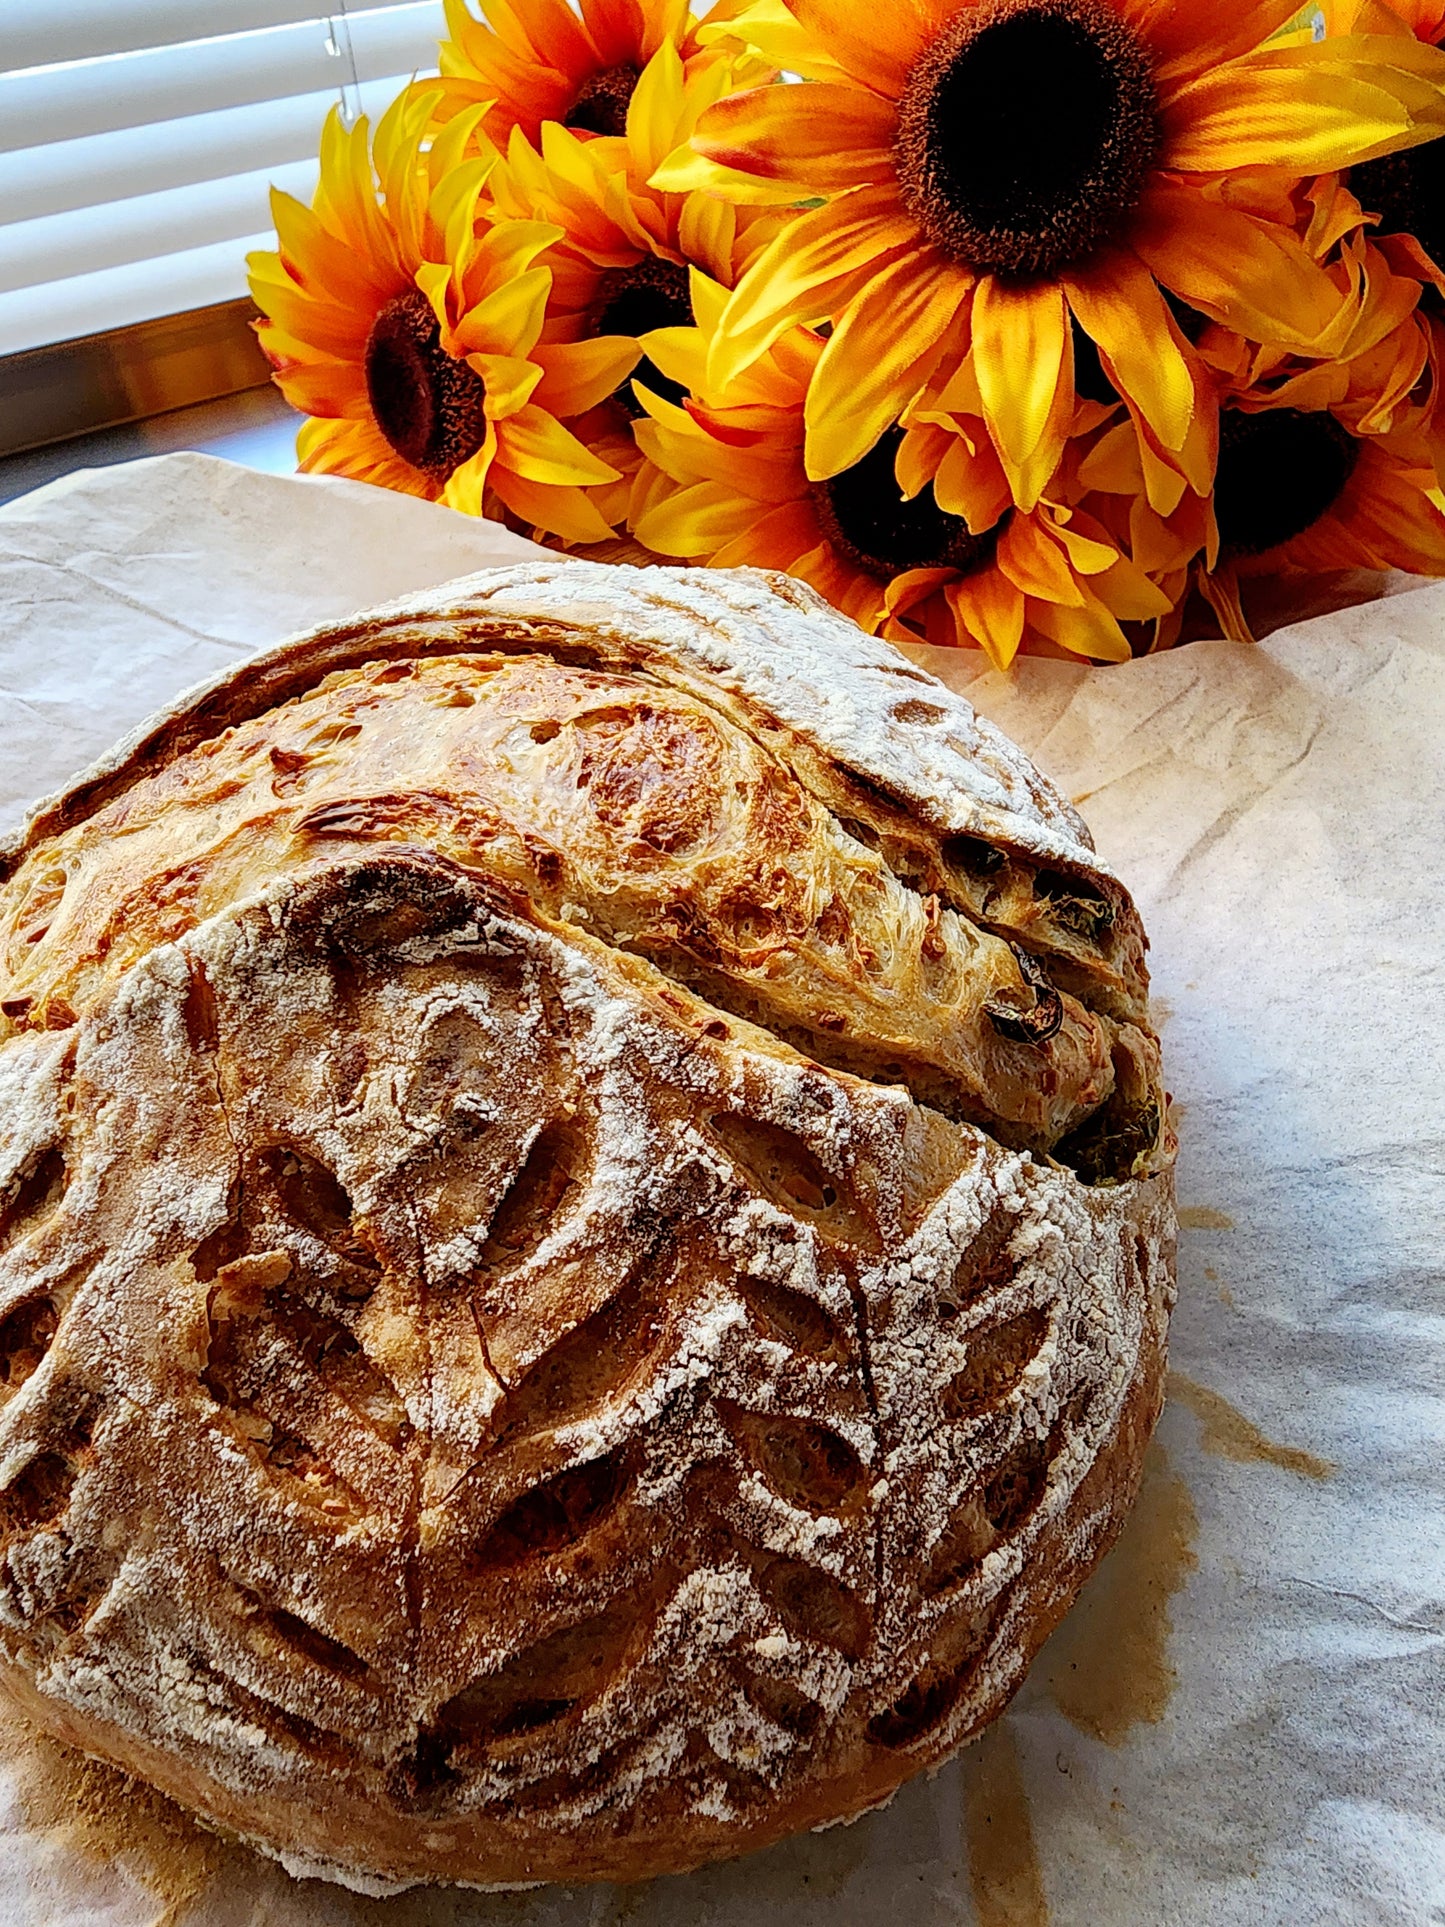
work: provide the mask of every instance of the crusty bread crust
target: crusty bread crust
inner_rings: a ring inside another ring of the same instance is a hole
[[[996,1715],[1125,1515],[1160,1402],[1173,1270],[1172,1158],[1136,912],[1064,803],[969,707],[783,578],[562,564],[478,578],[285,646],[195,695],[30,821],[0,896],[0,1529],[0,1683],[53,1733],[125,1767],[295,1867],[364,1886],[640,1878],[742,1851],[873,1807]]]

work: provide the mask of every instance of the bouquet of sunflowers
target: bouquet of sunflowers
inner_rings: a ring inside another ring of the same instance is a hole
[[[703,18],[665,0],[485,0],[485,21],[449,0],[439,79],[413,82],[374,128],[329,120],[313,207],[274,196],[279,251],[251,258],[260,337],[283,393],[303,412],[301,468],[380,482],[569,546],[626,542],[653,557],[790,570],[871,631],[897,641],[980,647],[1001,668],[1021,649],[1113,662],[1176,642],[1192,606],[1244,639],[1255,578],[1297,583],[1302,602],[1347,570],[1445,570],[1445,0],[889,0],[721,0]]]

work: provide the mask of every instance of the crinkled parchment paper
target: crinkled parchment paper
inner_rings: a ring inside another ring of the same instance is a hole
[[[1102,849],[1135,889],[1149,930],[1170,1083],[1181,1109],[1181,1271],[1170,1396],[1135,1517],[1001,1724],[931,1782],[910,1785],[886,1812],[729,1866],[648,1886],[497,1897],[426,1892],[379,1903],[289,1878],[250,1853],[216,1842],[153,1798],[10,1727],[0,1732],[0,1919],[10,1927],[267,1926],[630,1927],[830,1927],[1083,1924],[1440,1922],[1445,1919],[1445,1398],[1445,585],[1300,624],[1253,648],[1209,642],[1104,672],[1026,660],[1009,680],[980,673],[980,657],[929,651],[928,662],[1022,743],[1084,809]],[[356,484],[261,476],[196,455],[78,475],[0,511],[0,812],[10,819],[183,687],[309,623],[531,551],[501,531]]]

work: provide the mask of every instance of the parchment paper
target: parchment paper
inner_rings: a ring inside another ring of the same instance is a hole
[[[158,1918],[213,1927],[602,1927],[726,1927],[1086,1923],[1417,1923],[1445,1921],[1445,1536],[1442,1532],[1445,1328],[1445,585],[1297,625],[1252,648],[1211,641],[1104,672],[1027,660],[1006,681],[966,653],[918,652],[1023,744],[1084,808],[1101,848],[1133,886],[1150,932],[1170,1084],[1181,1106],[1181,1263],[1172,1388],[1136,1516],[1000,1726],[931,1782],[912,1784],[885,1813],[726,1867],[637,1889],[560,1890],[506,1898],[440,1893],[364,1902],[209,1840],[158,1804],[18,1733],[0,1733],[0,1920],[9,1927],[134,1927]],[[184,454],[76,476],[0,510],[0,811],[10,820],[168,697],[234,657],[312,622],[530,551],[504,532],[358,484],[264,476]]]

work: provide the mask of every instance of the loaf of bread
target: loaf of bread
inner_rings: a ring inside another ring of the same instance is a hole
[[[787,578],[555,561],[469,579],[282,645],[187,698],[34,816],[4,854],[0,934],[0,1685],[50,1733],[117,1764],[288,1865],[360,1888],[640,1878],[736,1853],[873,1808],[996,1716],[1123,1519],[1160,1401],[1173,1260],[1172,1149],[1137,913],[1070,806],[968,705]]]

